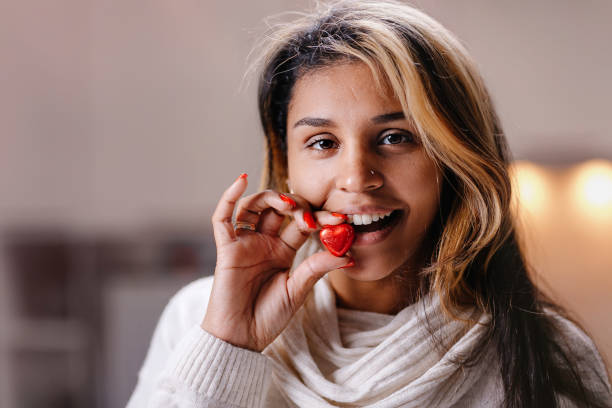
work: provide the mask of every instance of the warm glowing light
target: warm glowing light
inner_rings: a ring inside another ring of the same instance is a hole
[[[587,211],[595,211],[599,212],[604,211],[611,215],[609,212],[612,211],[612,163],[600,160],[594,160],[583,164],[577,168],[574,180],[574,190],[580,206]]]
[[[594,205],[604,205],[609,204],[612,200],[612,170],[601,167],[599,168],[591,168],[589,174],[587,174],[584,181],[583,192],[586,200]]]
[[[539,167],[533,164],[526,162],[518,162],[513,165],[513,171],[515,183],[514,190],[516,193],[515,198],[518,202],[514,203],[532,212],[539,211],[545,208],[549,192],[548,181],[545,172]]]

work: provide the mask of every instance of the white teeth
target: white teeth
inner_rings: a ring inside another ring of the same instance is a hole
[[[347,218],[348,223],[356,225],[367,225],[380,220],[388,216],[393,212],[391,211],[387,213],[375,214],[348,214]]]

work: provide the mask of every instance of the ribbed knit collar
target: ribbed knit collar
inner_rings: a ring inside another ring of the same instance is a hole
[[[453,362],[457,357],[469,352],[477,343],[490,319],[488,315],[479,316],[479,324],[468,327],[463,323],[447,319],[441,312],[439,300],[435,295],[428,296],[392,315],[336,308],[335,293],[326,278],[319,281],[303,306],[280,336],[263,352],[273,360],[275,382],[286,399],[296,406],[309,408],[342,406],[403,407],[451,407],[485,372],[476,368],[460,368]],[[440,340],[448,347],[436,347]]]

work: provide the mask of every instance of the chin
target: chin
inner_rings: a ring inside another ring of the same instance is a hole
[[[355,266],[348,268],[340,269],[339,271],[349,278],[360,281],[369,282],[382,280],[387,278],[398,268],[387,262],[377,262],[374,260],[365,258],[361,258],[355,254],[354,257],[356,264]],[[402,263],[398,262],[398,267]]]

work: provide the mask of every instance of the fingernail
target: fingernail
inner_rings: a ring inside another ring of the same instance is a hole
[[[349,218],[344,214],[343,214],[335,212],[331,212],[332,215],[336,217],[341,218],[346,221]]]
[[[279,194],[279,195],[281,199],[282,200],[290,204],[292,208],[295,208],[297,205],[295,201],[293,199],[286,195],[282,193]]]
[[[355,262],[353,258],[349,258],[349,262],[345,265],[339,268],[340,269],[348,268],[351,267],[355,266]]]
[[[303,214],[303,218],[309,228],[314,229],[316,229],[316,224],[312,215],[310,212],[304,212]]]
[[[247,173],[243,173],[237,178],[245,179],[249,176],[248,175]]]

